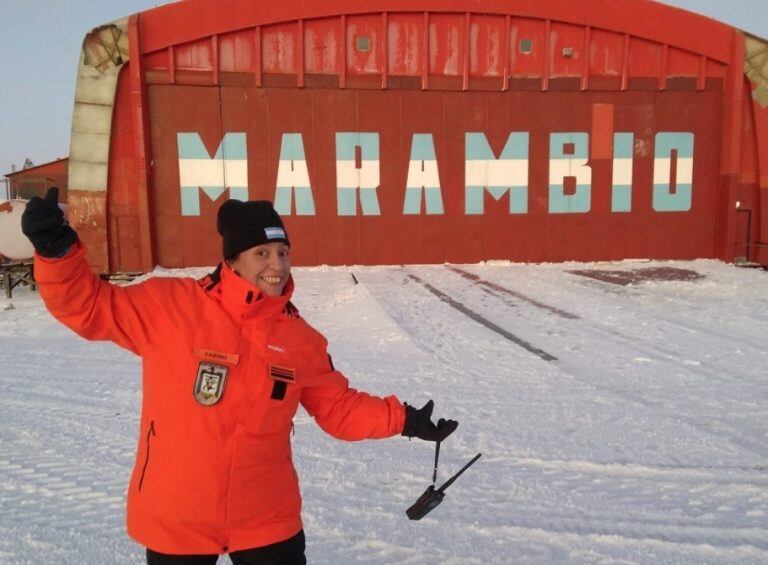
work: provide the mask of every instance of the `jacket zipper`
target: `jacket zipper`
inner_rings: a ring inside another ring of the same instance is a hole
[[[150,453],[150,436],[157,436],[154,427],[154,419],[150,423],[150,427],[147,433],[146,444],[146,455],[138,487],[139,492],[141,492],[143,483],[146,473],[149,461]]]

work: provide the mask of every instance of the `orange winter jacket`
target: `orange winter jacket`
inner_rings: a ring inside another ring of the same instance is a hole
[[[376,398],[348,387],[348,380],[333,367],[326,350],[327,340],[303,320],[289,301],[294,283],[290,280],[282,297],[268,297],[223,264],[219,283],[212,279],[153,278],[138,284],[118,288],[91,274],[82,244],[77,244],[62,259],[35,258],[35,275],[47,307],[56,318],[88,340],[110,340],[143,358],[143,398],[136,460],[128,491],[127,529],[132,538],[158,552],[176,554],[222,553],[267,545],[290,538],[301,529],[301,497],[291,454],[290,433],[299,402],[327,433],[344,440],[388,437],[402,432],[406,410],[396,397]]]

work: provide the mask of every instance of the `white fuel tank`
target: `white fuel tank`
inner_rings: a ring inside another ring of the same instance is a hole
[[[0,200],[0,256],[13,260],[26,260],[32,258],[34,253],[34,249],[31,243],[22,232],[21,225],[21,217],[26,205],[27,200],[19,199],[11,200]]]

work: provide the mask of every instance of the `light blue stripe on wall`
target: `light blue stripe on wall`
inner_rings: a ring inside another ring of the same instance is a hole
[[[486,190],[490,193],[495,200],[500,200],[506,192],[509,192],[509,212],[512,214],[524,214],[528,212],[528,187],[497,187],[467,186],[465,190],[465,215],[480,215],[484,214],[484,194]]]
[[[303,142],[303,138],[301,133],[284,133],[282,137],[281,144],[280,160],[298,160],[302,161],[306,160]]]
[[[337,214],[340,216],[355,216],[357,213],[357,206],[356,208],[357,201],[356,196],[357,188],[351,188],[339,187],[337,190]]]
[[[436,156],[433,137],[432,134],[413,134],[410,161],[436,161]]]
[[[588,159],[589,145],[589,134],[585,132],[563,132],[559,133],[550,133],[550,159],[575,159],[584,160]],[[565,154],[564,149],[564,144],[574,144],[574,154]]]
[[[612,212],[621,213],[631,212],[632,204],[632,186],[625,184],[614,184],[612,188],[611,208]],[[616,159],[632,159],[634,146],[634,133],[619,132],[614,134],[614,168],[616,165]]]
[[[694,134],[689,132],[661,132],[656,134],[655,139],[655,158],[668,158],[671,154],[672,150],[676,149],[678,153],[678,158],[693,158],[694,150]]]
[[[669,185],[665,184],[654,184],[653,191],[653,209],[658,212],[682,212],[690,210],[692,205],[692,184],[677,184],[675,194],[671,194]]]
[[[620,213],[627,212],[631,212],[632,196],[632,187],[627,185],[616,185],[612,187],[612,200],[611,204],[612,208],[612,212],[616,212]]]
[[[211,201],[215,201],[225,192],[226,188],[221,186],[209,187],[196,187],[180,186],[181,204],[181,216],[200,216],[201,212],[200,207],[200,190],[202,190]],[[247,187],[229,187],[229,199],[236,199],[244,201],[248,201],[248,191]]]
[[[229,198],[238,200],[243,201],[248,201],[248,187],[229,187]]]
[[[622,133],[614,133],[614,158],[633,158],[634,133]]]
[[[355,160],[355,146],[361,146],[361,155],[363,160],[377,160],[380,158],[379,139],[379,133],[363,132],[336,132],[336,160]]]
[[[496,159],[485,134],[481,132],[467,132],[465,135],[465,160],[489,160]],[[499,159],[507,160],[514,159],[528,159],[529,149],[529,132],[511,132],[508,137]]]
[[[213,159],[224,159],[243,160],[247,159],[246,133],[227,132],[218,147]],[[178,154],[180,159],[212,159],[204,145],[198,133],[194,132],[177,132]]]
[[[549,188],[549,212],[554,214],[567,213],[586,213],[590,211],[591,207],[591,187],[588,185],[577,185],[575,194],[571,195],[565,195],[563,185],[553,185],[551,184]]]

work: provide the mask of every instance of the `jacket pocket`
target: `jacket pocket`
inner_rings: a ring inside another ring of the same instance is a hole
[[[145,458],[141,474],[138,485],[139,492],[141,492],[144,480],[147,472],[150,459],[151,439],[154,436],[156,436],[156,432],[154,426],[154,420],[152,420],[146,436],[146,447]]]

